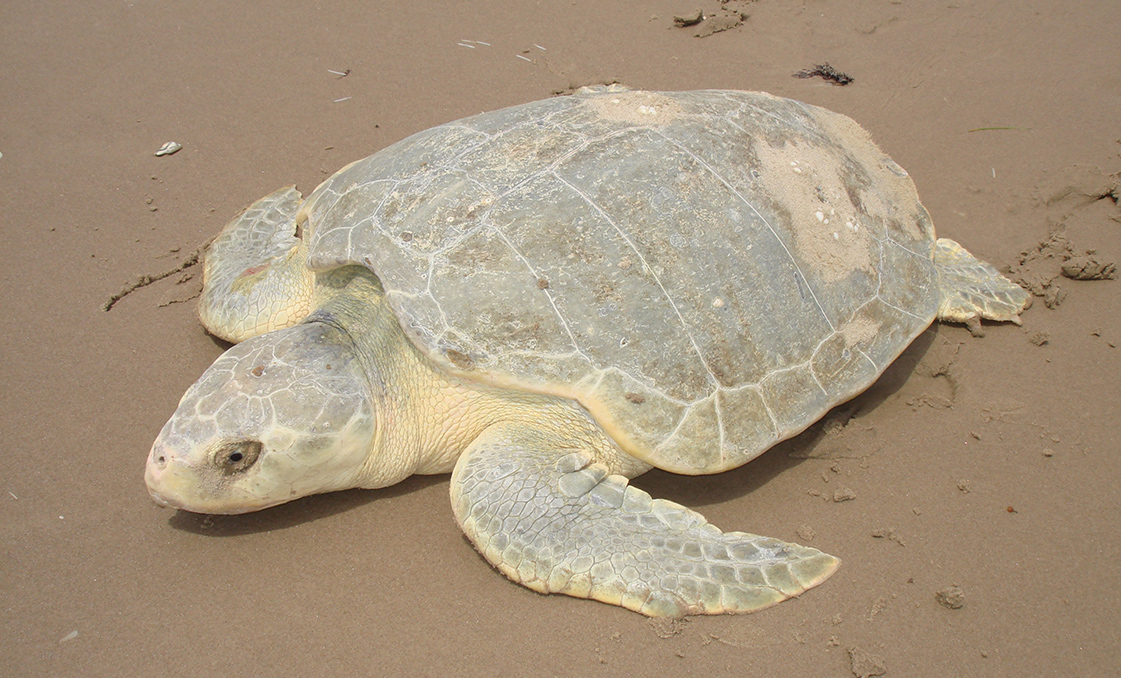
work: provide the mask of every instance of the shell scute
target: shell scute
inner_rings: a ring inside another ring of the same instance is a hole
[[[428,356],[447,369],[498,385],[570,397],[579,400],[628,452],[670,471],[701,474],[738,466],[819,418],[829,407],[864,390],[933,318],[938,295],[932,260],[933,230],[909,178],[848,117],[768,94],[720,91],[669,93],[600,90],[517,106],[459,121],[417,134],[345,169],[315,190],[302,207],[313,269],[359,262],[377,273],[405,332]]]

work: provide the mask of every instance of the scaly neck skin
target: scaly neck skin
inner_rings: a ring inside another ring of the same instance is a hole
[[[500,421],[524,420],[528,423],[555,418],[561,427],[595,428],[578,407],[564,399],[495,388],[444,373],[413,345],[403,332],[375,276],[358,266],[321,275],[317,282],[318,308],[305,322],[330,324],[350,336],[366,377],[370,401],[376,417],[376,429],[367,460],[355,479],[355,486],[368,488],[387,487],[415,474],[434,474],[450,472],[461,453],[488,427]]]

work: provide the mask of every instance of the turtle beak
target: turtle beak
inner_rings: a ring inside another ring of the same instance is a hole
[[[183,496],[183,490],[188,481],[185,465],[175,460],[158,440],[153,446],[148,459],[145,472],[145,482],[149,493],[154,502],[162,507],[179,508],[186,508],[183,501],[176,499]]]

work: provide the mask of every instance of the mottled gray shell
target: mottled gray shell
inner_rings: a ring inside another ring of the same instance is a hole
[[[674,473],[708,473],[738,466],[817,420],[832,406],[864,390],[934,317],[938,297],[931,223],[907,174],[878,148],[854,121],[827,110],[761,93],[718,91],[659,93],[614,88],[594,89],[467,118],[416,134],[344,169],[317,188],[300,210],[311,266],[318,270],[358,262],[377,273],[404,330],[420,349],[447,370],[495,384],[570,397],[582,403],[628,452]]]

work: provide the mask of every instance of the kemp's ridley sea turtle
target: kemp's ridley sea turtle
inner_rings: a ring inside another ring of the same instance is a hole
[[[723,91],[652,93],[611,86],[462,119],[415,135],[343,169],[304,199],[290,188],[259,200],[221,232],[206,257],[200,316],[210,332],[236,343],[190,389],[152,447],[145,478],[159,504],[210,514],[252,511],[310,494],[355,487],[382,488],[413,474],[450,473],[454,517],[481,553],[511,579],[538,591],[598,599],[650,615],[743,612],[764,608],[821,583],[840,562],[818,550],[740,532],[722,532],[685,506],[653,498],[627,481],[652,467],[688,474],[714,473],[741,465],[820,418],[829,408],[864,390],[932,320],[1017,320],[1029,296],[951,241],[937,240],[910,178],[849,117],[762,93]]]

